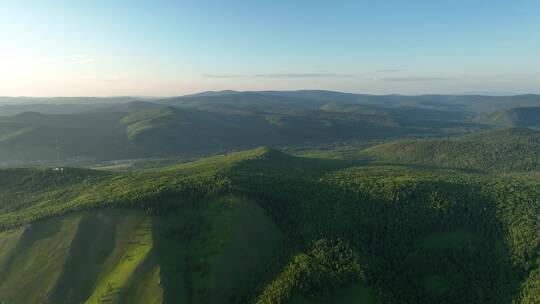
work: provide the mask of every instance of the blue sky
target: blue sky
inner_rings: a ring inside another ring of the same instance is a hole
[[[38,0],[3,0],[0,4],[0,95],[55,96],[92,95],[99,96],[122,95],[177,95],[206,90],[324,89],[381,94],[392,93],[417,94],[428,93],[496,92],[540,93],[540,0],[482,0],[290,1],[281,0],[221,1],[176,1],[118,0],[114,1]]]

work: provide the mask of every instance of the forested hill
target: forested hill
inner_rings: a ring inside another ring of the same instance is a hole
[[[484,170],[500,172],[521,171],[535,171],[540,170],[540,131],[523,128],[512,128],[465,136],[458,139],[443,139],[399,141],[372,147],[362,151],[361,155],[368,158],[386,162],[425,165],[429,166]]]
[[[529,125],[535,121],[531,108],[540,107],[540,97],[536,95],[495,96],[457,95],[425,95],[417,96],[356,94],[326,91],[304,90],[305,91],[207,92],[186,96],[158,99],[129,97],[107,98],[0,98],[0,164],[7,166],[26,164],[75,163],[122,159],[191,157],[254,148],[265,144],[283,148],[318,147],[344,144],[363,145],[407,138],[426,138],[456,136],[493,128],[510,120],[513,126]],[[505,114],[491,114],[495,110]]]
[[[220,156],[165,168],[119,173],[69,168],[0,170],[0,199],[2,206],[0,217],[0,302],[6,303],[375,303],[537,303],[540,296],[540,194],[538,184],[525,179],[469,174],[458,171],[400,166],[367,165],[358,162],[294,157],[270,148],[259,149]]]
[[[173,102],[161,103],[138,101],[122,104],[95,108],[76,113],[46,114],[38,112],[26,112],[0,118],[0,163],[42,162],[80,160],[109,160],[135,158],[153,158],[197,155],[252,148],[262,145],[285,146],[320,145],[344,142],[383,140],[412,136],[435,136],[439,134],[464,134],[469,130],[482,129],[486,126],[465,122],[445,121],[437,123],[418,121],[412,113],[410,119],[393,115],[394,111],[378,114],[353,112],[347,113],[317,109],[317,100],[301,100],[279,97],[261,97],[256,94],[248,94],[242,98],[232,95],[206,97],[202,102],[199,97],[196,103],[190,104],[186,99],[180,104]],[[208,98],[212,99],[211,103],[203,102]],[[41,111],[42,107],[37,107],[35,111]]]
[[[510,109],[496,111],[478,119],[478,121],[496,125],[504,126],[509,127],[540,127],[540,107],[519,107]]]

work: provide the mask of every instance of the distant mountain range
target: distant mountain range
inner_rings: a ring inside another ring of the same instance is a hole
[[[279,147],[312,146],[349,142],[387,141],[401,138],[422,137],[455,136],[502,126],[534,126],[540,105],[540,95],[494,96],[452,95],[427,95],[417,96],[356,94],[327,91],[304,90],[300,91],[274,91],[244,92],[230,91],[208,92],[178,97],[151,99],[129,97],[95,98],[0,98],[0,102],[9,103],[0,106],[0,162],[7,163],[19,161],[59,161],[71,159],[93,159],[97,160],[188,155],[251,148],[262,145],[270,145]]]
[[[0,303],[128,303],[133,304],[166,303],[346,304],[351,303],[466,303],[537,304],[540,294],[540,130],[507,126],[534,126],[540,105],[538,95],[499,97],[473,96],[374,96],[321,91],[269,92],[241,92],[225,91],[154,100],[115,100],[62,104],[51,102],[2,106],[0,120],[0,164],[11,168],[0,168]]]

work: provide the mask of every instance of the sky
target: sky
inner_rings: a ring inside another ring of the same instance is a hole
[[[377,94],[478,93],[495,94],[540,93],[540,1],[536,0],[353,0],[349,1],[287,0],[179,0],[175,1],[155,0],[0,0],[0,96],[174,96],[209,90],[275,90],[320,89]]]

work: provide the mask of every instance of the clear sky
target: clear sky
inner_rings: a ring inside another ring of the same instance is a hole
[[[0,95],[17,96],[57,96],[178,95],[205,90],[324,89],[381,94],[458,93],[469,92],[540,93],[540,0],[353,0],[349,1],[287,0],[224,0],[220,1],[190,0],[0,0]]]

